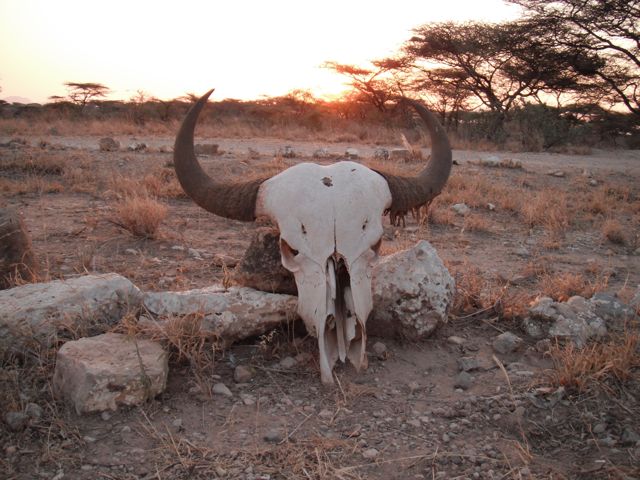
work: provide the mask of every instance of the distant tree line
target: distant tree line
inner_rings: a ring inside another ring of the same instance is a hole
[[[544,147],[552,146],[571,130],[584,132],[585,124],[598,125],[604,135],[637,135],[640,118],[640,0],[506,0],[524,7],[525,16],[515,21],[499,23],[474,22],[458,23],[428,23],[418,27],[394,57],[372,61],[370,68],[327,62],[325,66],[347,77],[361,102],[367,102],[381,112],[388,111],[398,96],[409,95],[421,97],[439,114],[448,127],[498,142],[504,139],[507,127],[513,128],[513,122],[533,122],[540,128],[546,127]]]

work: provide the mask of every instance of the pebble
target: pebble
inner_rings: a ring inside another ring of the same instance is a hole
[[[379,452],[378,450],[374,448],[372,448],[365,450],[362,454],[362,456],[366,459],[372,459],[376,458],[379,454]]]
[[[465,340],[464,338],[457,336],[451,336],[447,338],[447,342],[453,345],[459,345],[457,346],[464,344]]]
[[[172,421],[173,428],[174,427],[178,429],[178,430],[182,429],[183,425],[183,421],[181,418],[177,418]]]
[[[277,429],[272,429],[267,431],[263,437],[264,441],[268,443],[279,443],[283,441],[284,440],[284,436],[282,431],[283,430],[275,428]]]
[[[451,209],[458,215],[459,215],[463,216],[469,214],[471,210],[467,205],[463,203],[458,203],[460,204],[455,204],[451,206]]]
[[[411,419],[406,421],[407,424],[416,428],[418,428],[421,426],[421,422],[420,419]]]
[[[322,409],[318,414],[319,417],[325,419],[329,419],[333,418],[333,412],[327,409]],[[375,417],[375,412],[374,415]]]
[[[253,377],[255,373],[253,369],[246,366],[240,365],[235,368],[234,373],[234,381],[237,383],[246,383],[250,381]]]
[[[507,354],[513,352],[519,348],[523,341],[520,337],[512,333],[507,331],[497,336],[493,342],[493,347],[496,352],[503,354]]]
[[[227,386],[223,383],[217,383],[213,385],[212,391],[214,394],[221,395],[228,397],[232,397],[233,395],[232,393]]]
[[[38,404],[34,403],[30,402],[32,403],[28,403],[25,407],[25,414],[29,417],[35,419],[39,419],[42,417],[43,413],[43,409]]]
[[[293,357],[287,356],[280,361],[279,364],[280,367],[285,369],[289,369],[296,365],[296,361]]]
[[[102,420],[105,421],[105,422],[110,420],[111,418],[111,414],[107,411],[102,411],[100,415]]]
[[[8,425],[9,429],[15,432],[23,430],[26,426],[28,421],[28,416],[21,412],[7,412],[5,415],[5,421]]]
[[[457,363],[460,370],[466,372],[474,370],[481,368],[478,361],[475,357],[466,356],[468,357],[461,357],[457,359]]]
[[[15,454],[17,451],[17,447],[12,445],[10,446],[5,447],[5,452],[7,456],[9,456]]]
[[[387,359],[388,353],[388,352],[387,348],[385,344],[381,342],[376,342],[372,347],[373,352],[374,352],[379,359],[383,360]]]
[[[472,381],[472,376],[468,372],[464,371],[457,375],[454,381],[454,387],[459,388],[466,390],[471,387]]]

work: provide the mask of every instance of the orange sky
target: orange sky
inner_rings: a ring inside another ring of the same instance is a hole
[[[42,103],[51,95],[66,95],[64,81],[103,83],[113,90],[111,98],[130,99],[139,88],[150,95],[165,99],[174,98],[188,92],[201,93],[215,86],[217,98],[253,99],[265,95],[282,95],[295,88],[311,89],[316,95],[338,94],[345,89],[344,78],[319,67],[326,60],[360,64],[392,54],[410,36],[412,28],[429,21],[470,20],[498,21],[517,17],[518,10],[507,6],[500,0],[449,0],[444,2],[427,0],[319,0],[311,3],[300,0],[157,1],[136,0],[101,2],[93,0],[0,0],[0,98],[18,96]]]

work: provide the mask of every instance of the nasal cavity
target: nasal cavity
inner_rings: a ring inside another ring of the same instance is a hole
[[[325,186],[329,187],[333,187],[332,180],[330,177],[324,177],[322,180],[322,182]]]

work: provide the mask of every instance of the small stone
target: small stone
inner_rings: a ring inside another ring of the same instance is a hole
[[[121,434],[122,433],[130,433],[132,430],[130,426],[126,425],[120,429]]]
[[[100,415],[102,420],[105,421],[105,422],[110,420],[111,418],[111,414],[107,411],[102,411]]]
[[[105,137],[99,140],[99,147],[100,151],[118,151],[120,147],[120,145],[117,141],[110,137]]]
[[[407,424],[416,428],[418,428],[421,426],[421,422],[420,419],[411,419],[406,421]]]
[[[458,203],[460,204],[455,204],[451,206],[451,209],[458,215],[464,216],[465,215],[469,214],[471,210],[467,205],[463,203]]]
[[[322,409],[318,414],[319,417],[325,419],[332,419],[334,415],[335,414],[331,411],[327,409]],[[374,415],[375,417],[375,412]]]
[[[589,183],[590,186],[598,186],[598,181],[594,179],[590,179],[588,183]]]
[[[495,351],[502,354],[506,354],[511,353],[517,350],[523,342],[521,338],[516,335],[512,333],[507,331],[497,336],[493,343],[493,347]]]
[[[372,347],[373,352],[374,352],[379,359],[384,360],[388,358],[388,352],[387,348],[385,344],[381,342],[376,342]]]
[[[457,359],[459,370],[466,372],[479,369],[480,367],[478,360],[474,357],[466,356],[468,357],[461,357]]]
[[[496,208],[496,206],[495,205],[491,203],[487,203],[487,207],[490,211],[494,211]]]
[[[240,365],[235,368],[234,373],[234,381],[237,383],[246,383],[250,381],[254,376],[255,372],[252,368],[246,366]]]
[[[362,454],[363,457],[370,460],[375,458],[379,455],[379,451],[378,450],[374,448],[370,448],[370,449],[365,450]]]
[[[280,367],[285,369],[289,369],[296,365],[296,360],[289,356],[284,358],[278,363]]]
[[[5,449],[5,454],[8,456],[15,454],[17,451],[17,447],[12,445],[10,446],[6,446]]]
[[[255,405],[256,401],[255,397],[252,395],[244,393],[240,393],[240,397],[242,401],[245,406],[250,406]]]
[[[598,434],[604,433],[606,429],[606,424],[602,423],[598,423],[592,428],[593,433]]]
[[[447,433],[443,433],[441,438],[444,443],[448,443],[450,441],[450,437]]]
[[[360,151],[355,148],[347,148],[345,152],[345,157],[348,159],[355,159],[359,158],[360,153],[358,152]]]
[[[88,436],[82,436],[83,441],[87,442],[88,443],[94,443],[98,440],[94,437],[86,435]]]
[[[172,426],[179,430],[181,430],[183,426],[183,421],[181,418],[177,418],[172,421]]]
[[[271,429],[267,431],[263,437],[264,441],[268,443],[279,443],[283,441],[284,439],[284,435],[281,429]]]
[[[457,375],[454,381],[454,387],[460,388],[466,390],[471,387],[472,381],[472,376],[468,372],[464,371]]]
[[[29,417],[33,419],[37,420],[41,418],[43,414],[43,409],[38,404],[34,403],[28,403],[25,407],[24,413]]]
[[[10,430],[16,432],[23,430],[26,426],[28,422],[28,416],[21,412],[7,412],[5,415],[5,421]]]
[[[630,427],[626,427],[623,432],[621,436],[621,442],[626,445],[634,445],[638,442],[640,442],[640,435],[634,430]]]
[[[514,252],[514,254],[518,256],[523,258],[527,258],[531,256],[531,254],[529,250],[527,248],[523,247],[518,247]]]
[[[465,343],[465,339],[461,337],[457,336],[451,336],[447,338],[447,342],[453,345],[455,345],[459,346]]]
[[[218,395],[222,395],[228,397],[232,397],[233,395],[232,393],[227,386],[223,383],[217,383],[213,385],[212,390],[213,393]]]

